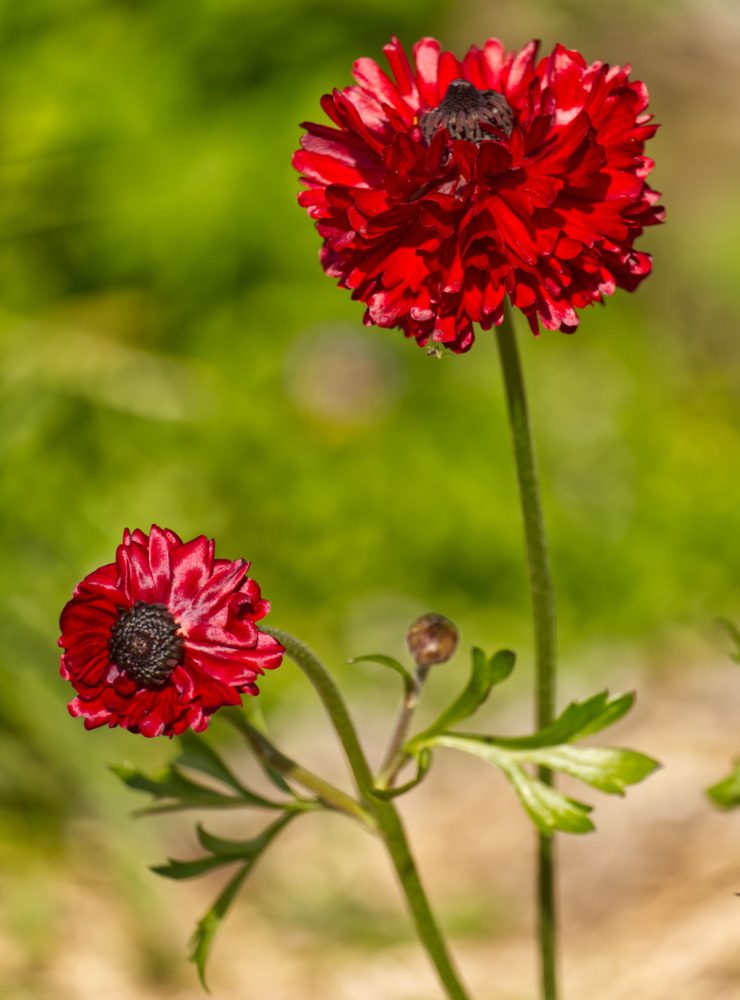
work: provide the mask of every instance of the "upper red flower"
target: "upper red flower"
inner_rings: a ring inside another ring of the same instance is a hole
[[[604,298],[620,286],[632,291],[651,270],[651,257],[632,248],[643,227],[663,221],[657,194],[645,182],[654,162],[644,155],[644,144],[657,130],[646,110],[649,98],[644,83],[629,80],[629,67],[588,64],[578,52],[559,47],[538,62],[536,41],[516,53],[506,53],[498,40],[489,39],[481,50],[473,46],[461,61],[429,37],[415,44],[413,66],[395,37],[385,48],[393,80],[370,58],[359,59],[354,66],[355,85],[323,97],[321,105],[336,127],[309,123],[293,161],[308,189],[299,195],[323,238],[322,261],[325,271],[366,304],[365,323],[400,328],[423,345],[431,339],[460,353],[472,346],[474,322],[487,329],[502,322],[505,297],[525,313],[535,333],[540,321],[546,328],[572,332],[580,322],[576,310]]]
[[[82,716],[87,730],[103,725],[120,726],[148,737],[179,734],[187,729],[204,730],[219,706],[241,704],[241,693],[257,694],[256,677],[281,663],[283,647],[254,624],[268,613],[270,605],[261,598],[259,585],[247,576],[248,562],[214,559],[214,542],[201,535],[185,544],[174,532],[153,526],[149,536],[139,530],[125,532],[114,562],[95,570],[78,585],[61,615],[61,673],[78,692],[68,707],[72,716]]]

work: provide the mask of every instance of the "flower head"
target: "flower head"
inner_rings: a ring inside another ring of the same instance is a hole
[[[503,322],[505,297],[526,315],[535,334],[542,326],[571,333],[579,323],[577,310],[612,294],[618,286],[632,291],[651,270],[651,256],[632,248],[644,227],[662,221],[657,194],[645,182],[654,162],[644,155],[644,144],[654,133],[645,85],[629,79],[630,68],[587,62],[580,53],[559,46],[538,62],[535,41],[516,53],[506,53],[499,40],[489,39],[482,48],[472,47],[461,61],[429,37],[416,43],[410,62],[396,38],[385,49],[391,76],[370,58],[354,63],[355,85],[323,97],[321,104],[334,126],[308,123],[293,162],[307,188],[299,197],[323,237],[322,264],[327,273],[366,305],[365,323],[399,328],[425,346],[430,340],[460,353],[472,346],[474,322],[486,330]]]
[[[126,530],[114,562],[100,567],[79,583],[61,615],[61,675],[72,683],[77,695],[68,706],[71,715],[83,717],[87,730],[103,725],[120,726],[148,737],[179,734],[187,729],[204,730],[219,706],[241,704],[241,693],[257,694],[256,677],[281,663],[283,647],[255,624],[269,612],[269,603],[261,598],[259,585],[247,576],[248,562],[214,559],[214,542],[201,535],[185,544],[174,532],[153,526],[150,533]]]
[[[459,633],[454,623],[444,616],[433,613],[427,613],[415,621],[410,627],[407,633],[407,645],[418,667],[426,667],[447,662],[455,653],[459,639]]]

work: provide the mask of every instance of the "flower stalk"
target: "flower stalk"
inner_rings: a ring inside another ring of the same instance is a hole
[[[342,745],[353,775],[362,805],[371,813],[391,859],[419,938],[435,968],[449,1000],[471,1000],[454,965],[431,908],[417,870],[400,817],[393,803],[379,798],[375,793],[376,788],[371,771],[345,703],[339,690],[325,666],[309,648],[289,634],[274,628],[265,628],[284,648],[287,654],[306,675],[321,699]]]
[[[413,717],[419,702],[422,690],[431,666],[426,664],[419,664],[413,676],[413,686],[406,690],[386,754],[381,765],[377,781],[377,787],[384,789],[391,788],[405,764],[412,758],[402,750],[406,742]]]
[[[505,390],[509,423],[515,460],[528,563],[533,616],[535,652],[535,696],[537,729],[541,729],[553,720],[555,707],[557,648],[555,603],[533,443],[523,373],[511,313],[507,307],[503,323],[495,332]],[[541,960],[542,1000],[557,1000],[557,920],[555,890],[555,865],[553,837],[540,834],[538,844],[538,865],[537,888],[539,940]],[[553,774],[548,768],[539,768],[540,780],[549,785],[553,784]]]

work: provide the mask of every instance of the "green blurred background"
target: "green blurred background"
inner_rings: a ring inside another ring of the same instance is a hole
[[[362,309],[320,272],[315,228],[296,204],[297,179],[289,163],[304,119],[321,119],[320,94],[349,82],[352,59],[377,54],[392,32],[407,43],[431,33],[459,53],[494,33],[515,48],[533,36],[582,49],[587,58],[630,63],[651,89],[653,111],[664,126],[650,146],[669,221],[639,243],[655,255],[655,273],[634,296],[618,292],[605,308],[587,311],[576,336],[522,334],[558,593],[564,665],[591,671],[595,684],[609,683],[609,658],[636,653],[657,666],[700,655],[714,615],[740,616],[740,310],[738,63],[740,16],[733,2],[479,2],[252,0],[6,0],[0,6],[0,432],[2,558],[0,562],[0,839],[10,858],[51,855],[69,865],[69,828],[83,816],[123,817],[130,802],[102,766],[109,759],[161,760],[170,747],[107,731],[87,736],[64,708],[71,693],[57,677],[57,615],[80,577],[112,557],[124,527],[170,526],[184,536],[213,535],[221,556],[248,558],[273,607],[271,621],[317,646],[370,699],[378,679],[340,666],[347,656],[375,650],[399,653],[407,621],[430,607],[457,619],[468,643],[513,645],[529,657],[528,596],[511,459],[492,338],[482,333],[470,354],[437,361],[395,332],[362,328]],[[299,700],[286,669],[264,681],[267,706]],[[36,926],[21,907],[18,927]],[[120,843],[142,835],[121,827]]]

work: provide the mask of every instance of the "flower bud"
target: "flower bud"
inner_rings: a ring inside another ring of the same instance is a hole
[[[459,633],[454,623],[444,616],[428,612],[411,625],[407,634],[407,645],[417,665],[421,667],[428,667],[432,665],[448,661],[454,654],[458,643]]]

